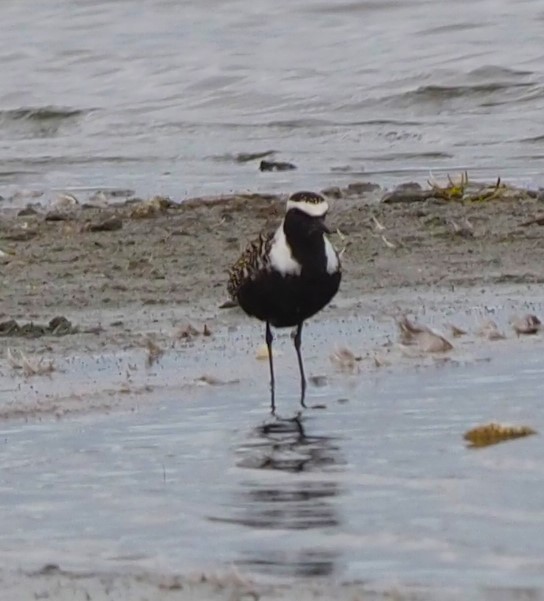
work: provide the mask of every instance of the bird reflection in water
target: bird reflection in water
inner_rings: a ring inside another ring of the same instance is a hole
[[[246,570],[278,576],[310,577],[331,575],[335,570],[336,551],[319,544],[322,535],[338,531],[341,524],[336,498],[342,493],[336,477],[345,464],[334,438],[307,434],[301,415],[291,419],[276,419],[253,430],[250,440],[238,449],[239,459],[237,466],[248,471],[247,477],[239,479],[239,491],[227,517],[220,520],[262,532],[262,537],[249,536],[240,557],[235,563]],[[273,532],[286,531],[280,536],[275,536]]]

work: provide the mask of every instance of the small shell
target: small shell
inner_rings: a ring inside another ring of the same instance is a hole
[[[447,352],[453,349],[453,345],[448,340],[432,331],[430,328],[411,322],[406,316],[397,322],[399,327],[401,336],[401,343],[411,346],[415,346],[421,351],[427,353]]]
[[[477,332],[478,336],[485,338],[488,340],[493,341],[505,339],[505,335],[500,332],[497,325],[494,321],[490,320],[485,320],[482,324]]]
[[[512,318],[510,322],[514,330],[518,336],[523,335],[530,335],[537,334],[541,327],[541,322],[537,316],[530,314],[524,315],[526,316]]]

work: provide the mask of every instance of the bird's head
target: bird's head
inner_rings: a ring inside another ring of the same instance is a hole
[[[292,194],[289,198],[286,207],[286,219],[290,214],[300,222],[304,222],[305,226],[309,234],[321,233],[321,234],[330,232],[325,224],[325,220],[329,207],[328,203],[323,196],[312,192],[303,191]]]

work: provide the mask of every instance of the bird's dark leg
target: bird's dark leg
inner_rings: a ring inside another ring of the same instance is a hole
[[[266,325],[266,333],[265,338],[268,351],[270,374],[270,380],[271,402],[271,411],[272,415],[275,415],[275,384],[273,362],[272,347],[273,337],[269,322],[267,320]]]
[[[299,367],[301,382],[301,395],[300,402],[303,407],[306,407],[305,403],[306,381],[304,370],[303,362],[301,354],[301,334],[302,330],[303,322],[298,324],[294,338],[294,343],[297,355]]]

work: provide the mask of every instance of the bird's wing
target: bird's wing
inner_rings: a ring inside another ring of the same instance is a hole
[[[239,258],[229,271],[229,278],[227,288],[229,294],[233,300],[236,300],[239,289],[244,282],[249,279],[254,279],[259,272],[268,268],[269,264],[269,257],[270,249],[274,233],[261,233],[258,237],[250,242]]]

